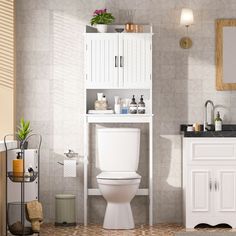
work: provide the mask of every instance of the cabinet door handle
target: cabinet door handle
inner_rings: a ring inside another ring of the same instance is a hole
[[[123,56],[120,56],[120,67],[124,67],[124,61]]]
[[[212,182],[210,178],[209,186],[210,192],[212,189]]]
[[[115,67],[118,67],[118,56],[115,56]]]

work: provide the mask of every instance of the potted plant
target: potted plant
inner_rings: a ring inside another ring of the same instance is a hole
[[[90,22],[91,22],[91,25],[96,25],[98,32],[103,33],[107,32],[107,25],[112,23],[115,19],[115,18],[112,14],[107,12],[107,9],[101,9],[99,10],[95,10],[93,14],[93,16]]]
[[[24,142],[27,137],[30,133],[32,130],[30,128],[30,121],[25,121],[24,118],[21,118],[20,122],[20,126],[19,124],[18,129],[16,135],[17,139],[20,143],[20,148],[21,148],[27,149],[28,147],[28,141]],[[22,148],[23,142],[24,144],[24,145]]]

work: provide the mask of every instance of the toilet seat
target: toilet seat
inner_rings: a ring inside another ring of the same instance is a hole
[[[141,179],[141,176],[135,172],[102,172],[97,176],[97,180],[98,184],[115,185],[129,185],[136,184],[140,183]]]
[[[135,172],[103,172],[99,174],[96,178],[98,179],[102,179],[117,180],[128,180],[137,179],[141,179],[141,176]]]

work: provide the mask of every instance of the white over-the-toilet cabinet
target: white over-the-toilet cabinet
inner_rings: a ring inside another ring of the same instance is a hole
[[[146,124],[149,130],[148,134],[147,145],[149,146],[147,156],[147,162],[149,167],[148,180],[148,184],[139,188],[136,194],[138,196],[145,196],[148,198],[149,210],[149,225],[153,225],[153,125],[152,102],[152,38],[153,34],[151,25],[142,25],[143,31],[138,33],[126,33],[128,32],[116,33],[115,28],[124,28],[124,25],[108,25],[108,33],[98,33],[95,27],[86,26],[85,41],[85,86],[84,93],[85,99],[84,141],[84,224],[87,225],[88,221],[88,200],[89,196],[102,196],[98,188],[90,184],[88,180],[88,167],[89,159],[93,157],[90,151],[90,146],[92,143],[90,140],[90,124],[112,124],[121,126],[123,123],[126,126],[131,123],[137,125],[142,124]],[[128,101],[134,94],[137,104],[142,94],[146,107],[145,114],[91,114],[87,111],[94,109],[94,103],[97,98],[97,93],[103,93],[107,98],[109,109],[114,109],[114,97],[117,96],[122,100]]]
[[[144,88],[150,89],[151,83],[151,75],[152,70],[151,66],[152,54],[152,35],[149,33],[129,33],[131,34],[123,33],[88,33],[86,36],[86,58],[86,88],[119,88],[132,89],[137,88],[146,89]]]
[[[186,228],[192,228],[201,223],[206,223],[212,225],[224,223],[228,224],[234,228],[236,228],[236,138],[183,138],[183,193],[184,219]]]

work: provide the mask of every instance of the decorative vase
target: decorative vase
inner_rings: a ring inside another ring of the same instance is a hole
[[[101,33],[106,33],[107,31],[107,25],[103,24],[97,24],[96,27],[98,32]]]
[[[24,141],[20,141],[20,149],[28,149],[28,141],[24,142]],[[24,143],[24,145],[22,144]],[[23,148],[22,146],[23,145]]]
[[[134,26],[136,26],[132,23],[127,23],[126,22],[125,27],[126,32],[134,32]]]

